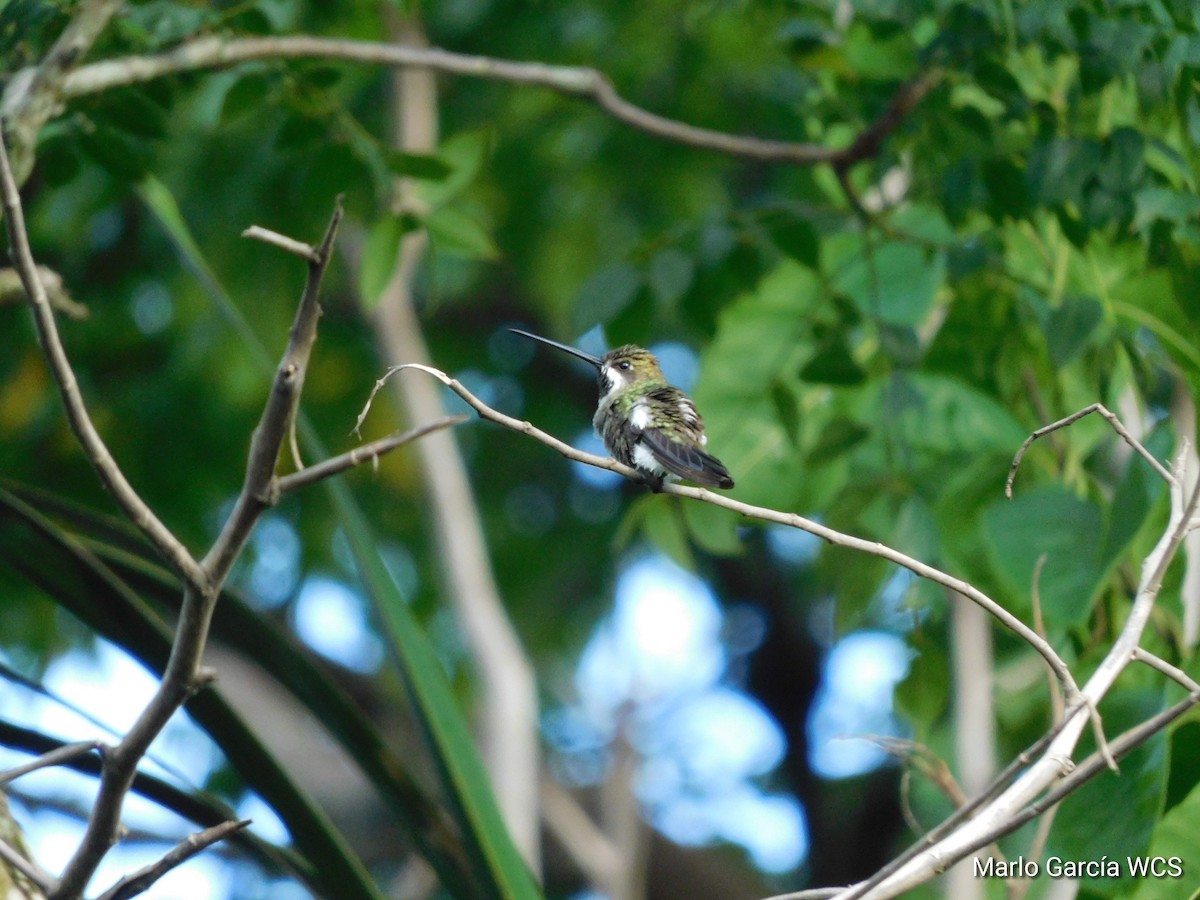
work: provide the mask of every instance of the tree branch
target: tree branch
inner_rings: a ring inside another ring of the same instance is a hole
[[[0,785],[5,785],[18,778],[42,768],[57,766],[98,750],[103,746],[103,742],[96,740],[70,743],[45,753],[26,763],[0,772]]]
[[[690,498],[728,509],[753,519],[784,525],[808,532],[830,543],[877,556],[901,566],[917,575],[956,591],[979,605],[1024,640],[1043,657],[1059,679],[1071,701],[1078,699],[1080,692],[1066,664],[1042,637],[994,600],[972,585],[886,545],[846,534],[796,514],[752,505],[706,489],[667,482],[661,486],[661,492]],[[376,393],[391,375],[406,369],[419,370],[435,377],[466,401],[483,418],[529,436],[555,450],[566,458],[615,472],[638,483],[645,483],[644,477],[636,470],[608,457],[601,457],[578,450],[537,428],[529,422],[516,419],[494,410],[480,400],[455,379],[435,368],[419,364],[405,364],[390,368],[374,387],[359,418],[364,418]]]
[[[13,141],[13,166],[16,183],[23,183],[33,166],[35,141],[42,126],[61,111],[65,99],[63,77],[88,51],[122,5],[124,0],[82,0],[73,7],[71,20],[38,66],[15,74],[9,84],[0,107],[0,117],[9,124]]]
[[[1070,759],[1087,722],[1093,720],[1090,714],[1134,656],[1167,569],[1179,549],[1200,498],[1200,479],[1188,498],[1183,495],[1182,455],[1178,457],[1170,474],[1171,515],[1164,533],[1143,563],[1141,580],[1126,622],[1109,651],[1082,689],[1084,704],[1074,704],[1065,715],[1061,729],[1041,754],[1011,786],[980,810],[975,818],[913,855],[883,878],[877,876],[838,895],[845,900],[862,897],[893,897],[919,884],[1050,807],[1036,799],[1056,782],[1060,783],[1046,796],[1055,795],[1065,782],[1077,787],[1082,781],[1072,780],[1079,768]],[[1088,765],[1107,765],[1126,746],[1118,739],[1089,757]],[[1030,807],[1037,810],[1014,824]],[[1074,422],[1090,409],[1071,418]]]
[[[883,112],[846,147],[832,148],[820,144],[767,140],[702,128],[652,113],[622,98],[606,76],[593,68],[549,65],[535,62],[520,62],[458,53],[427,47],[304,36],[233,38],[209,35],[189,40],[168,52],[99,62],[83,66],[68,74],[61,89],[64,97],[75,98],[176,73],[265,59],[318,58],[427,69],[452,75],[490,79],[549,88],[591,102],[618,121],[649,134],[684,145],[757,161],[813,165],[827,163],[842,171],[875,154],[940,79],[939,71],[925,71],[900,87]]]
[[[144,867],[131,875],[124,876],[108,890],[101,895],[97,900],[126,900],[144,892],[170,871],[217,842],[247,827],[251,822],[247,820],[229,821],[190,835],[157,861]]]
[[[301,253],[308,260],[309,274],[291,329],[289,343],[277,368],[271,393],[251,440],[244,483],[234,509],[213,546],[203,561],[204,568],[217,583],[223,582],[261,512],[269,506],[270,490],[280,450],[296,414],[321,311],[318,299],[320,284],[332,254],[333,242],[343,215],[342,197],[339,197],[322,241],[313,254]]]
[[[269,506],[279,453],[297,408],[320,314],[318,293],[322,277],[332,255],[333,241],[342,216],[340,197],[315,258],[309,260],[309,273],[291,331],[260,421],[252,436],[243,486],[229,518],[201,564],[198,582],[187,580],[171,651],[159,688],[120,743],[104,756],[100,787],[83,840],[63,873],[56,900],[72,900],[80,896],[119,832],[121,808],[135,777],[138,764],[157,735],[188,697],[212,678],[201,665],[213,612],[223,583],[260,514]]]
[[[187,583],[198,589],[206,589],[208,584],[206,572],[177,538],[157,517],[128,482],[92,422],[60,338],[52,309],[30,249],[22,207],[4,139],[0,133],[0,188],[13,261],[29,298],[40,343],[63,402],[70,426],[104,486],[130,521],[137,526],[172,568]]]
[[[1011,499],[1012,495],[1012,486],[1018,469],[1026,451],[1040,437],[1068,426],[1092,413],[1097,413],[1106,419],[1118,435],[1147,461],[1168,484],[1173,484],[1173,476],[1120,421],[1117,416],[1100,403],[1094,403],[1078,412],[1036,430],[1025,441],[1018,450],[1011,465],[1005,488],[1006,496]]]
[[[400,434],[392,435],[355,448],[345,453],[276,479],[274,490],[280,496],[342,472],[366,462],[372,462],[390,451],[434,432],[462,423],[468,419],[466,414],[446,416],[433,422],[410,429]]]

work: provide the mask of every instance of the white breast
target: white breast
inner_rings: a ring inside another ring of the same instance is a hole
[[[633,427],[639,431],[644,430],[650,426],[651,422],[651,414],[649,404],[643,399],[636,402],[633,407],[630,420]]]

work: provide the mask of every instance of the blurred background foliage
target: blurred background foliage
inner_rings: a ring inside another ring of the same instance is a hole
[[[1035,566],[1046,634],[1082,680],[1121,624],[1140,563],[1166,517],[1163,487],[1094,416],[1033,449],[1007,502],[1002,488],[1013,453],[1030,430],[1097,401],[1121,412],[1164,460],[1182,435],[1195,442],[1192,400],[1200,386],[1199,6],[1187,0],[993,2],[489,2],[310,4],[281,0],[216,3],[129,2],[88,56],[90,61],[166,49],[193,35],[309,34],[387,41],[389,15],[418,15],[432,44],[454,51],[601,69],[632,102],[702,127],[840,147],[875,119],[905,80],[936,71],[938,84],[877,153],[848,172],[849,195],[829,168],[756,163],[654,139],[549,90],[464,78],[439,80],[441,147],[430,157],[390,149],[389,72],[360,64],[270,61],[167,77],[75,101],[43,129],[26,195],[34,248],[90,313],[62,326],[84,393],[114,454],[151,506],[194,548],[209,542],[237,488],[266,381],[236,313],[274,356],[283,345],[304,273],[293,259],[238,237],[251,222],[315,242],[339,192],[348,208],[303,408],[332,451],[341,451],[373,381],[392,360],[377,357],[359,296],[378,296],[403,233],[427,227],[432,247],[420,280],[421,317],[434,362],[497,407],[577,444],[587,443],[596,389],[586,369],[506,335],[513,324],[593,348],[633,341],[660,351],[671,378],[690,388],[742,500],[800,513],[895,547],[969,580],[1029,622]],[[913,738],[955,766],[954,642],[946,593],[880,562],[578,470],[535,442],[485,424],[458,427],[505,603],[539,676],[549,769],[584,797],[604,780],[628,735],[643,764],[644,814],[668,837],[717,849],[680,854],[656,838],[647,874],[650,897],[720,874],[730,897],[863,878],[912,838],[901,807],[927,827],[951,807],[920,777],[901,790],[901,769],[830,736],[875,731]],[[649,627],[709,634],[689,651],[714,671],[696,684],[728,691],[777,744],[744,770],[760,801],[786,804],[781,827],[750,816],[748,829],[803,829],[791,855],[755,857],[758,838],[680,826],[687,814],[703,818],[699,769],[663,745],[686,734],[680,721],[606,682],[607,719],[588,707],[589,670],[640,664],[600,645],[619,628],[629,574],[651,565],[649,595],[677,589],[693,599]],[[364,615],[342,516],[322,491],[291,497],[263,523],[234,581],[252,615],[294,633],[394,744],[409,744],[401,684],[366,630],[324,648],[325,622]],[[1182,724],[1060,809],[1048,852],[1087,858],[1169,850],[1196,809],[1195,722]],[[24,310],[0,307],[0,473],[104,514],[112,509],[69,433]],[[381,553],[469,710],[473,670],[446,612],[415,459],[403,451],[344,477],[379,540]],[[3,656],[35,681],[95,639],[36,574],[56,558],[44,549],[1,568]],[[1050,725],[1049,692],[1039,659],[1009,633],[994,628],[995,756],[1005,762]],[[11,0],[0,9],[0,56],[8,73],[38,61],[71,15],[71,3]],[[1130,670],[1102,709],[1111,732],[1157,711],[1178,692],[1149,671]],[[377,838],[394,819],[342,807],[334,816],[381,880],[404,863],[403,845]],[[1148,647],[1197,675],[1174,570],[1147,635]],[[572,897],[587,883],[550,840],[545,892]],[[415,178],[431,211],[421,219],[393,211],[394,178]],[[246,788],[219,759],[203,787],[236,806]],[[1084,896],[1165,895],[1124,879],[1084,881]],[[367,422],[368,439],[398,426],[382,405]],[[1137,809],[1098,836],[1096,809]],[[670,798],[651,788],[665,770],[679,783]],[[846,692],[856,677],[876,680],[866,699]],[[1028,827],[1003,846],[1016,856],[1032,837]],[[304,614],[316,595],[329,621]],[[631,726],[615,710],[637,707]]]

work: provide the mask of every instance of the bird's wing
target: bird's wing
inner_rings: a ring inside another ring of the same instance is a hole
[[[733,487],[734,483],[730,473],[719,460],[695,446],[674,440],[660,430],[652,427],[643,430],[639,439],[668,472],[703,486],[719,487],[726,489]]]

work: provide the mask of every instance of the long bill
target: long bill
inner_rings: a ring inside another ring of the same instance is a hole
[[[604,360],[568,345],[515,328],[508,328],[510,332],[551,346],[575,356],[589,363],[598,369],[602,368]]]

